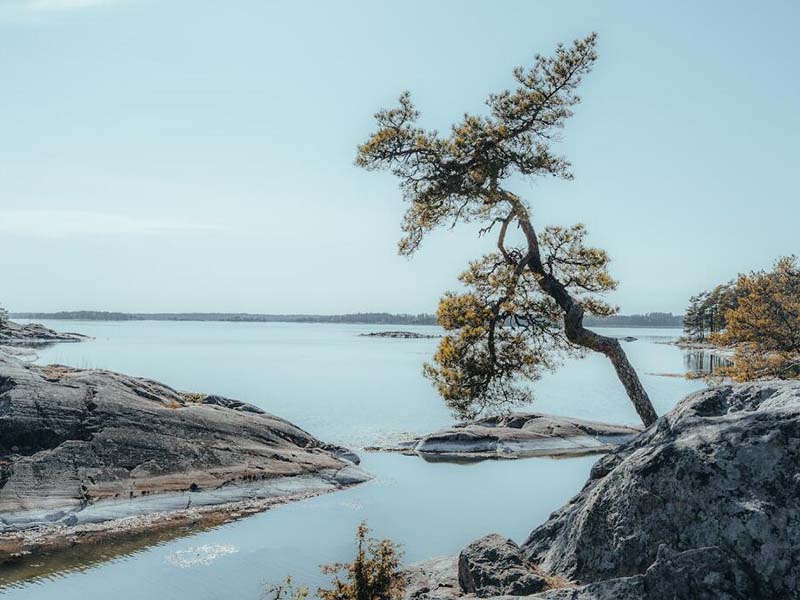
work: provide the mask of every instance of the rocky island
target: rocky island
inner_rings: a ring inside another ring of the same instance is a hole
[[[358,466],[358,457],[345,449],[325,444],[289,422],[248,404],[220,396],[184,393],[154,381],[101,370],[81,370],[56,365],[36,366],[0,352],[0,555],[7,557],[151,529],[206,522],[219,522],[261,510],[274,503],[334,491],[370,479]]]
[[[0,324],[0,345],[16,345],[45,344],[57,342],[79,342],[90,340],[91,337],[76,333],[64,333],[55,331],[37,323],[21,324],[8,320],[3,320]]]
[[[403,331],[382,331],[380,332],[363,333],[358,335],[365,337],[376,337],[398,339],[435,339],[442,336],[431,334],[424,334],[415,332]]]
[[[800,383],[760,382],[716,387],[693,394],[639,436],[599,460],[582,491],[533,532],[521,546],[495,533],[472,543],[456,557],[428,561],[409,569],[406,597],[421,600],[522,596],[545,600],[654,600],[796,598],[800,588],[800,483]]]
[[[608,451],[639,434],[642,430],[637,427],[609,424],[566,417],[536,413],[513,413],[508,415],[494,416],[467,423],[461,423],[444,430],[408,440],[392,446],[372,447],[366,449],[376,451],[391,451],[420,456],[428,460],[441,460],[505,458],[509,459],[539,456],[571,456]]]

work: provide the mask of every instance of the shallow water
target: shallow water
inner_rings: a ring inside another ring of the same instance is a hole
[[[146,536],[139,540],[84,549],[51,559],[40,557],[0,571],[0,595],[22,599],[125,598],[260,599],[264,586],[289,574],[313,588],[321,582],[317,565],[349,559],[356,525],[365,518],[377,536],[392,538],[404,545],[407,563],[454,552],[474,538],[496,530],[519,541],[581,488],[596,457],[494,461],[468,464],[434,463],[399,455],[362,453],[364,467],[376,476],[374,481],[348,490],[274,508],[262,514],[211,530]],[[408,433],[424,433],[453,422],[419,369],[436,348],[436,339],[409,340],[359,337],[359,333],[382,330],[388,327],[326,324],[50,321],[44,324],[59,330],[95,335],[94,342],[57,345],[37,351],[40,363],[58,363],[87,368],[106,368],[156,379],[183,390],[222,394],[248,401],[298,424],[322,439],[359,448]],[[561,370],[536,382],[534,410],[623,423],[637,423],[636,416],[605,358],[591,356],[579,361],[568,361]],[[660,375],[686,372],[684,353],[665,342],[678,336],[679,330],[609,329],[605,333],[639,338],[624,345],[660,413],[687,394],[703,386],[701,382]],[[431,327],[402,327],[430,334]]]

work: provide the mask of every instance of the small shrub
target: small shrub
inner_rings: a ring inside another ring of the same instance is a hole
[[[303,586],[295,587],[291,576],[287,576],[284,582],[270,587],[267,591],[267,596],[273,600],[306,600],[308,596],[309,591],[307,586]]]
[[[356,536],[357,546],[356,556],[353,562],[324,565],[320,568],[323,573],[333,576],[330,589],[322,588],[317,589],[317,596],[322,600],[400,600],[405,589],[405,581],[400,571],[402,553],[394,542],[388,539],[380,540],[367,537],[369,530],[364,521],[358,527]],[[268,595],[271,600],[306,600],[308,593],[308,587],[294,588],[291,577],[287,577],[284,583],[269,588]]]

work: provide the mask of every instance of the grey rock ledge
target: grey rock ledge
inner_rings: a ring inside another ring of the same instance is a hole
[[[238,510],[333,491],[368,480],[370,476],[358,467],[358,457],[347,449],[325,444],[289,422],[248,404],[219,396],[183,393],[157,382],[101,370],[80,370],[56,365],[42,366],[25,363],[0,351],[0,553],[29,551],[25,540],[35,538],[40,545],[49,531],[64,536],[66,528],[184,510],[234,506]],[[142,519],[146,526],[154,525],[153,519]]]

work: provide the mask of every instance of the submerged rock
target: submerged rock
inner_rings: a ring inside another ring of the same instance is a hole
[[[11,321],[5,321],[0,326],[0,345],[12,345],[45,344],[57,342],[79,342],[91,339],[90,337],[81,334],[57,332],[42,325],[37,323],[21,324]]]
[[[430,460],[459,459],[516,458],[539,456],[576,455],[599,452],[606,452],[640,433],[641,429],[635,427],[609,424],[538,413],[513,413],[508,415],[491,417],[468,423],[457,424],[451,428],[420,437],[393,446],[369,448],[372,450],[396,451],[419,455]]]
[[[27,529],[68,527],[197,507],[277,500],[336,490],[370,478],[356,466],[358,458],[344,449],[327,445],[287,421],[248,404],[218,396],[182,393],[157,382],[101,370],[81,370],[54,365],[44,367],[25,363],[0,352],[0,544],[15,533]]]
[[[655,600],[797,598],[800,593],[800,382],[763,382],[722,386],[692,394],[640,436],[599,460],[582,492],[531,533],[522,547],[524,562],[518,580],[524,582],[528,574],[545,575],[551,589],[527,597],[534,599]],[[498,590],[492,582],[471,589],[463,584],[453,596],[471,594],[496,597],[521,594]],[[508,574],[507,561],[499,557],[482,565],[482,570]],[[418,581],[418,569],[410,570],[410,581]],[[438,582],[454,576],[438,572]],[[437,583],[428,579],[427,588],[437,590]],[[422,592],[416,599],[432,597]]]

